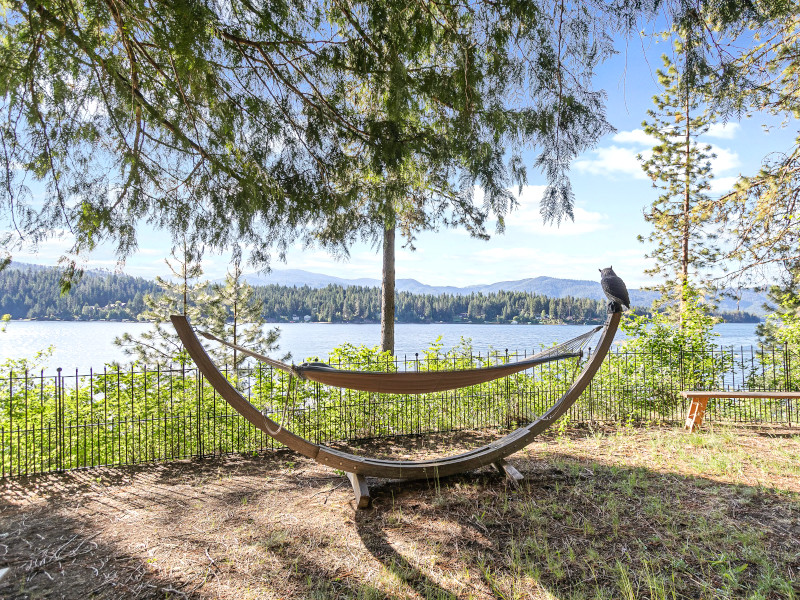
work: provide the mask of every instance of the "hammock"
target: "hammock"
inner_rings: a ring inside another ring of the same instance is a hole
[[[398,394],[418,394],[442,391],[472,386],[517,373],[537,365],[568,358],[582,358],[583,350],[593,336],[604,327],[598,326],[587,332],[521,360],[509,363],[478,368],[447,371],[421,372],[380,372],[341,370],[320,362],[313,362],[297,365],[284,363],[223,340],[207,332],[197,331],[199,335],[241,352],[275,368],[289,373],[301,379],[313,381],[328,385],[361,391]]]
[[[521,479],[520,474],[504,461],[506,457],[530,444],[534,438],[567,412],[589,385],[609,350],[620,322],[622,306],[612,301],[609,305],[609,314],[604,325],[530,357],[513,363],[460,371],[385,373],[345,371],[320,363],[305,363],[301,365],[289,365],[224,341],[209,334],[204,335],[277,368],[308,380],[367,391],[405,393],[421,393],[474,385],[522,371],[534,365],[569,357],[581,357],[583,348],[593,334],[603,329],[595,349],[570,387],[547,411],[532,422],[489,444],[464,453],[428,460],[387,460],[357,455],[314,443],[278,425],[254,406],[237,391],[211,360],[185,316],[173,315],[171,320],[187,351],[205,378],[227,403],[257,428],[289,448],[324,465],[346,472],[352,484],[358,507],[363,508],[370,502],[365,476],[407,479],[442,477],[493,464],[514,480]]]
[[[620,321],[620,308],[615,306],[609,315],[595,349],[570,387],[547,411],[534,421],[487,445],[462,454],[421,461],[386,460],[355,455],[309,441],[272,421],[240,394],[212,362],[185,316],[173,315],[171,320],[186,349],[206,379],[231,406],[257,428],[291,449],[324,465],[349,473],[358,497],[364,476],[408,479],[447,476],[490,464],[499,464],[504,458],[528,445],[539,434],[545,430],[570,408],[588,386],[608,352]]]

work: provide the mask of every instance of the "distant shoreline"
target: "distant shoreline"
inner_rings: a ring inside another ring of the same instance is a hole
[[[561,321],[547,322],[524,322],[520,321],[498,322],[483,322],[461,321],[454,322],[434,321],[425,322],[415,321],[394,321],[399,325],[505,325],[528,326],[550,326],[554,325],[577,326],[603,325],[602,321],[568,322]],[[152,324],[152,321],[125,319],[24,319],[11,319],[8,323],[25,322],[88,323],[131,323]],[[380,321],[311,321],[307,322],[299,321],[265,321],[265,325],[315,325],[319,324],[330,325],[379,325]],[[728,321],[724,320],[717,324],[755,324],[762,323],[765,319],[758,318],[754,320]]]

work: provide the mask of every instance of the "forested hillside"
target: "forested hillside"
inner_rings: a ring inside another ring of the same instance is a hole
[[[15,319],[103,320],[114,320],[135,319],[144,307],[143,296],[156,290],[155,283],[142,278],[109,273],[93,272],[86,274],[67,295],[60,295],[60,274],[56,268],[8,268],[0,273],[0,314],[10,314]]]
[[[396,316],[397,322],[406,323],[439,321],[446,322],[470,321],[477,322],[509,322],[513,320],[524,322],[574,322],[579,323],[601,321],[605,319],[606,303],[589,299],[565,298],[557,299],[521,292],[501,292],[496,293],[461,295],[426,295],[397,292]],[[256,295],[263,304],[265,317],[269,320],[278,321],[288,318],[310,316],[312,321],[335,322],[376,322],[380,320],[380,289],[372,287],[349,286],[345,287],[331,285],[320,289],[269,285],[256,288]]]
[[[10,313],[14,319],[105,320],[135,320],[144,308],[143,296],[159,290],[154,282],[141,278],[94,271],[87,273],[68,295],[60,296],[59,273],[57,269],[17,264],[0,273],[0,314]],[[416,294],[398,291],[396,303],[396,320],[401,323],[448,322],[507,322],[588,323],[601,322],[605,319],[606,303],[598,300],[571,297],[555,298],[520,291],[491,293],[453,294]],[[266,285],[254,287],[255,297],[263,306],[264,319],[273,322],[310,319],[315,322],[380,322],[380,289],[375,287],[330,285],[320,288]],[[726,321],[758,321],[756,317],[747,313],[722,313]]]
[[[153,281],[122,275],[93,272],[88,274],[65,296],[60,295],[58,270],[50,268],[28,268],[25,264],[0,272],[0,314],[9,313],[14,319],[109,320],[136,319],[144,307],[143,296],[158,290]],[[584,322],[603,320],[605,312],[605,303],[593,300],[568,298],[556,299],[520,292],[460,295],[423,295],[400,292],[397,296],[397,321],[406,323],[440,321],[448,322],[469,321],[479,322],[542,321]],[[330,285],[322,289],[268,285],[255,287],[255,296],[263,305],[265,319],[275,322],[301,320],[308,315],[312,321],[335,322],[376,322],[380,320],[380,289],[372,287]]]

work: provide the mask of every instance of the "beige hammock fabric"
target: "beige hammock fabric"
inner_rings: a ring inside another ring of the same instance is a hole
[[[313,381],[328,385],[361,391],[398,394],[418,394],[450,390],[477,385],[523,371],[533,366],[567,358],[583,356],[583,348],[595,333],[601,330],[604,326],[599,326],[581,335],[519,361],[480,368],[449,371],[419,372],[396,372],[392,373],[364,371],[340,370],[323,363],[304,363],[300,365],[290,365],[270,358],[238,345],[223,340],[207,332],[197,331],[199,335],[229,347],[271,366],[289,373],[301,379]]]

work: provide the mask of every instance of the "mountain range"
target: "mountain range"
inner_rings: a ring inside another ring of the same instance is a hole
[[[396,279],[396,291],[405,291],[416,294],[443,295],[468,295],[474,293],[485,294],[502,291],[513,291],[544,295],[553,298],[563,298],[569,296],[576,298],[603,299],[604,295],[598,281],[556,278],[544,276],[461,287],[428,285],[413,279]],[[250,273],[243,277],[253,286],[270,285],[279,285],[291,287],[301,287],[306,286],[316,289],[323,288],[329,285],[373,287],[381,287],[381,281],[373,278],[348,279],[296,269],[275,269],[267,274]],[[766,294],[749,289],[742,289],[722,297],[718,308],[722,311],[735,311],[739,310],[762,316],[766,314],[763,304],[767,301]],[[636,306],[649,308],[658,296],[657,292],[630,288],[631,303]]]

